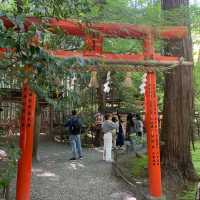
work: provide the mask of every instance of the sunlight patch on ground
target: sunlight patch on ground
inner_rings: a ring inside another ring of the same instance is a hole
[[[138,200],[130,194],[125,192],[117,192],[112,194],[111,193],[111,197],[115,199],[115,198],[117,199],[121,198],[119,199],[126,200]]]
[[[104,152],[103,148],[101,147],[97,148],[94,148],[95,151],[100,152]]]
[[[33,174],[35,172],[36,173],[40,173],[44,171],[41,169],[37,169],[33,168],[32,170]]]
[[[48,180],[55,181],[59,181],[59,176],[54,173],[52,173],[48,171],[43,171],[45,172],[36,174],[37,177],[48,178],[50,179]]]
[[[40,174],[37,174],[38,177],[56,177],[57,175],[53,173],[49,172],[44,172]]]
[[[134,197],[126,197],[122,200],[138,200]]]
[[[78,170],[76,169],[80,168],[85,168],[86,166],[81,163],[72,162],[72,164],[71,162],[69,167],[68,165],[68,169]]]
[[[34,175],[35,173],[35,176],[39,177],[43,177],[50,178],[50,180],[57,181],[55,180],[59,180],[59,176],[54,173],[50,172],[51,171],[46,171],[42,169],[34,169],[33,167],[32,171]]]

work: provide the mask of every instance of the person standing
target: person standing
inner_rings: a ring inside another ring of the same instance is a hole
[[[103,140],[102,131],[101,127],[103,122],[103,117],[101,113],[97,113],[95,116],[95,132],[94,145],[95,147],[99,147],[102,146]]]
[[[118,132],[117,133],[116,146],[122,147],[124,144],[124,132],[122,124],[122,121],[120,115],[118,115],[118,117],[119,123],[118,121],[119,125]]]
[[[131,148],[135,153],[136,151],[135,147],[136,145],[136,140],[135,142],[136,136],[135,138],[136,134],[136,119],[134,114],[130,113],[129,113],[127,117],[127,135],[128,133],[127,137],[130,142],[131,146]]]
[[[117,136],[119,132],[119,120],[118,122],[117,117],[113,116],[112,118],[112,122],[115,124],[116,128],[116,130],[112,131],[113,135],[112,134],[113,148],[116,148]]]
[[[128,135],[127,136],[129,139],[130,137],[130,135],[136,133],[135,126],[136,121],[135,116],[133,113],[129,113],[127,116],[127,126],[126,130]]]
[[[111,121],[112,118],[110,114],[106,114],[105,116],[105,120],[102,125],[102,130],[104,134],[104,138],[103,136],[104,141],[104,145],[103,160],[107,161],[108,162],[112,162],[112,131],[116,130],[116,124]]]
[[[72,160],[76,160],[77,158],[82,159],[83,156],[82,151],[80,135],[81,131],[82,124],[80,119],[77,115],[76,110],[74,110],[73,109],[71,118],[69,119],[65,125],[65,127],[68,127],[69,129],[69,138],[71,146],[73,156],[69,159]]]
[[[139,114],[136,114],[136,120],[135,125],[136,135],[141,138],[142,138],[143,134],[143,123]]]

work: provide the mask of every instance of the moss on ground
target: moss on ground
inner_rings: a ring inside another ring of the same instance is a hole
[[[192,151],[192,157],[193,161],[196,171],[200,177],[200,155],[199,157],[200,153],[200,140],[199,140],[195,142],[195,151]]]
[[[124,155],[120,155],[119,159],[118,157],[118,162],[117,162],[124,174],[125,172],[126,176],[130,178],[130,179],[134,178],[133,180],[133,182],[135,178],[140,180],[145,179],[146,181],[147,175],[147,158],[146,154],[140,154],[140,156],[139,157],[135,157],[135,154],[122,154]]]
[[[138,179],[146,179],[147,177],[147,156],[145,155],[140,156],[142,157],[128,156],[127,155],[123,157],[124,158],[120,161],[120,165],[123,166],[123,170],[125,170],[130,176],[135,178]],[[188,183],[186,189],[179,194],[177,195],[177,199],[175,200],[194,200],[196,191],[197,183]],[[199,176],[200,176],[200,140],[199,140],[195,142],[195,151],[192,150],[192,157],[195,169]]]
[[[132,162],[131,165],[132,166],[131,173],[132,176],[137,178],[141,177],[139,178],[146,178],[147,176],[147,156],[145,155],[140,156],[142,157],[136,157],[130,162]]]
[[[177,200],[194,200],[195,198],[196,189],[197,183],[190,183],[187,187],[182,193],[178,195]],[[195,151],[192,150],[192,155],[193,163],[197,173],[198,173],[199,177],[200,175],[200,155],[199,157],[200,153],[200,140],[199,140],[195,142]]]

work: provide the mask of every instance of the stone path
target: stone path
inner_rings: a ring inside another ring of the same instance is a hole
[[[74,161],[73,162],[68,160],[71,156],[70,150],[67,146],[62,144],[48,143],[44,143],[40,145],[40,153],[41,161],[38,163],[33,163],[32,189],[31,200],[136,200],[127,185],[119,179],[113,176],[110,163],[105,163],[102,159],[102,153],[95,150],[84,150],[84,160]],[[14,200],[14,195],[12,199]]]

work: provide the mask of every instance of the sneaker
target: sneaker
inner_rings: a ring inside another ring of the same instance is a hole
[[[83,156],[80,156],[79,159],[82,160],[83,158]]]
[[[77,158],[73,157],[68,160],[72,160],[70,161],[75,160],[77,160],[75,159]]]

